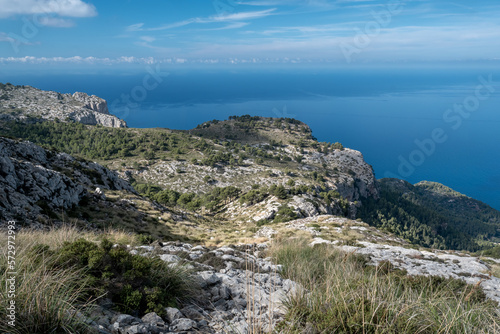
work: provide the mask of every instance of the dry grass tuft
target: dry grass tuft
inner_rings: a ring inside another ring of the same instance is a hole
[[[269,253],[284,267],[283,275],[301,283],[305,289],[302,294],[290,296],[287,302],[287,312],[286,319],[279,329],[280,333],[412,333],[495,333],[500,327],[500,316],[497,304],[487,300],[479,286],[468,286],[463,281],[433,277],[411,277],[387,265],[377,267],[367,266],[365,258],[359,255],[343,252],[327,245],[318,245],[312,248],[303,240],[287,241],[283,240],[274,243]]]
[[[74,268],[59,268],[55,270],[44,264],[53,262],[52,255],[42,256],[42,260],[32,254],[32,248],[39,244],[43,243],[55,248],[60,246],[66,241],[74,241],[83,234],[73,227],[64,227],[48,231],[21,231],[16,236],[16,290],[14,299],[16,307],[16,327],[9,327],[5,321],[0,322],[0,332],[15,334],[40,333],[87,333],[89,328],[81,321],[80,314],[86,310],[90,305],[89,301],[83,298],[87,291],[87,283],[83,278],[82,271]],[[0,285],[6,287],[7,274],[7,248],[2,246],[0,260]],[[6,320],[6,308],[11,299],[3,288],[0,293],[0,317]],[[6,245],[6,235],[0,237],[2,245]]]

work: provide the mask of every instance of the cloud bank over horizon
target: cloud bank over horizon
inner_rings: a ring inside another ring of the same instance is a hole
[[[475,62],[500,60],[500,21],[500,5],[492,1],[480,0],[473,3],[462,0],[447,2],[424,0],[303,0],[262,0],[256,1],[216,0],[168,1],[152,0],[147,2],[110,0],[103,2],[72,0],[24,0],[14,1],[0,0],[0,64],[24,63],[28,64],[69,63],[109,65],[129,63],[160,62],[183,63],[326,63],[349,64],[437,62]]]

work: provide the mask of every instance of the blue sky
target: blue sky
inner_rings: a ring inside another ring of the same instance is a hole
[[[417,0],[205,0],[96,0],[92,1],[74,0],[0,0],[0,65],[61,63],[74,64],[117,64],[167,62],[179,64],[200,63],[312,63],[364,64],[379,63],[402,64],[418,62],[499,62],[500,58],[500,5],[498,1],[474,0],[439,1]]]

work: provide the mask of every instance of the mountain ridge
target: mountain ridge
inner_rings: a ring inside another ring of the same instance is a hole
[[[85,93],[79,92],[72,94],[63,94],[52,91],[45,91],[29,86],[15,86],[9,83],[5,84],[0,83],[0,117],[7,120],[20,120],[24,122],[29,122],[33,119],[56,120],[66,122],[78,122],[83,124],[96,125],[102,125],[108,127],[127,127],[126,122],[109,113],[106,101],[94,95],[90,96]]]
[[[398,328],[397,321],[426,331],[431,325],[436,333],[450,328],[495,329],[500,299],[500,246],[493,247],[500,228],[500,212],[433,181],[413,184],[397,179],[376,180],[371,166],[365,162],[362,153],[335,143],[318,143],[307,125],[294,119],[247,116],[207,122],[191,130],[116,128],[53,120],[0,118],[0,230],[13,221],[17,223],[16,242],[20,244],[19,289],[27,292],[16,300],[17,306],[31,298],[33,281],[47,282],[48,286],[37,293],[37,299],[60,297],[48,287],[70,277],[72,268],[80,280],[64,284],[79,287],[93,281],[96,302],[90,305],[64,301],[54,317],[54,328],[64,323],[77,323],[93,334],[182,332],[225,333],[229,327],[240,333],[254,333],[256,328],[281,331],[319,332],[340,326],[353,329]],[[358,307],[372,313],[377,324],[359,318]],[[188,292],[198,298],[181,298],[165,303],[169,293],[184,295]],[[32,307],[26,315],[47,315],[45,305],[41,308]],[[37,321],[21,318],[24,326],[38,326]],[[44,278],[46,272],[58,274],[58,280]],[[445,315],[434,320],[429,317],[429,313]],[[162,285],[165,277],[174,287]],[[365,293],[382,294],[374,299]],[[86,290],[80,300],[89,300]],[[8,266],[0,258],[0,269]],[[61,260],[67,261],[59,273]],[[379,319],[381,308],[385,315]]]
[[[205,122],[190,130],[146,129],[99,127],[78,123],[57,122],[41,119],[23,123],[15,119],[5,119],[0,122],[0,135],[28,140],[48,148],[99,162],[130,183],[145,197],[171,209],[181,209],[212,219],[241,224],[263,224],[328,214],[364,219],[372,225],[387,228],[408,239],[426,246],[477,250],[497,242],[499,235],[500,217],[497,212],[478,201],[472,200],[436,183],[424,182],[413,185],[401,180],[376,180],[372,167],[365,162],[361,152],[345,148],[339,143],[318,142],[307,124],[291,118],[272,118],[245,115],[232,117],[223,121],[216,120]],[[88,108],[95,108],[97,113],[107,112],[105,101],[82,93],[77,93],[59,100],[58,104],[65,106],[75,99]],[[464,220],[464,216],[472,220],[479,208],[487,212],[474,220],[481,228],[480,234],[474,231],[475,225]],[[38,91],[54,100],[58,93]],[[447,232],[455,236],[446,242]],[[398,218],[395,210],[405,213]]]

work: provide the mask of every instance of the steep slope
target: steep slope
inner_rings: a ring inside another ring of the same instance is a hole
[[[466,221],[474,225],[483,223],[499,227],[500,229],[500,213],[483,202],[473,199],[439,183],[426,181],[422,181],[414,185],[420,198],[420,204],[434,209],[444,215],[451,217],[460,224],[460,228],[464,228]],[[493,231],[487,237],[494,237]],[[500,243],[500,238],[494,240]]]
[[[0,123],[0,134],[20,138],[86,158],[100,161],[135,183],[144,194],[161,201],[156,195],[161,191],[174,191],[180,195],[207,196],[221,188],[237,187],[240,195],[246,195],[260,187],[261,195],[256,203],[275,193],[275,189],[264,189],[278,186],[280,204],[285,205],[286,200],[295,196],[300,197],[296,203],[309,203],[324,213],[335,213],[354,217],[362,197],[378,197],[378,192],[372,168],[364,161],[361,152],[343,148],[341,144],[319,143],[311,137],[309,126],[295,120],[243,116],[220,122],[205,124],[202,128],[189,131],[176,131],[165,129],[114,129],[62,123],[42,122],[27,124],[8,122]],[[238,140],[225,139],[226,134],[218,129],[233,127],[243,133]],[[190,211],[201,209],[209,204],[191,197]],[[312,211],[304,205],[296,205],[296,214],[300,216]],[[217,205],[217,210],[209,210],[217,213],[223,208]],[[273,216],[277,211],[273,209],[268,216]]]
[[[67,122],[77,122],[92,125],[102,125],[108,127],[126,127],[126,122],[114,116],[109,113],[106,101],[96,96],[90,96],[84,93],[78,92],[72,94],[62,94],[51,91],[44,91],[28,86],[14,86],[10,84],[0,84],[0,119],[8,120],[10,119],[21,120],[25,122],[29,121],[33,118],[48,120],[57,120]]]
[[[359,214],[360,218],[373,225],[387,229],[411,241],[428,247],[456,249],[464,249],[475,251],[492,242],[498,242],[500,237],[500,212],[481,202],[461,194],[441,184],[437,183],[424,181],[413,185],[405,181],[394,179],[383,179],[379,181],[382,197],[378,200],[367,200]]]
[[[98,127],[83,124],[48,121],[75,107],[101,115],[108,114],[105,100],[79,92],[72,95],[47,92],[24,86],[1,85],[4,110],[8,111],[0,121],[0,135],[28,140],[49,149],[68,153],[83,159],[91,159],[105,165],[133,185],[140,194],[172,210],[214,221],[239,224],[242,230],[248,227],[328,214],[353,218],[359,217],[373,225],[393,232],[410,241],[427,247],[478,250],[498,242],[500,213],[482,203],[459,194],[441,185],[425,182],[414,185],[398,180],[376,180],[371,166],[365,162],[361,153],[344,147],[339,143],[318,142],[307,125],[300,121],[288,118],[269,118],[257,116],[233,116],[224,121],[213,120],[186,131],[163,129],[141,129]],[[25,110],[34,110],[40,116],[36,119],[28,118]],[[15,105],[25,109],[15,111]],[[200,228],[196,235],[204,235]],[[74,198],[82,196],[78,191]]]
[[[18,217],[33,220],[44,211],[68,210],[77,205],[89,194],[89,189],[100,187],[115,190],[123,190],[134,193],[134,189],[125,181],[121,179],[114,173],[95,163],[79,161],[66,154],[47,151],[29,142],[18,142],[0,137],[0,192],[1,206],[0,210],[3,220]]]
[[[200,229],[204,228],[203,219],[196,219],[189,215],[183,217],[137,194],[134,188],[116,173],[102,166],[97,163],[75,158],[67,154],[46,150],[30,142],[22,142],[0,137],[0,227],[5,226],[9,220],[15,220],[17,226],[45,229],[66,224],[72,224],[84,229],[96,229],[103,230],[111,228],[142,234],[165,240],[192,240],[185,234],[187,225],[192,225],[194,220],[200,225]]]

